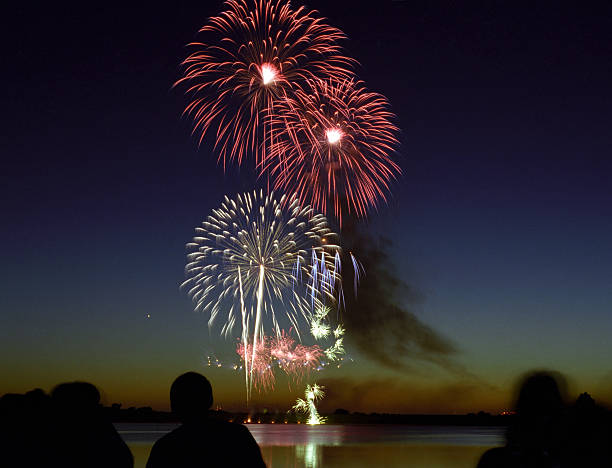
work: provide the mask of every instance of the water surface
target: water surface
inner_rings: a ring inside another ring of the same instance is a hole
[[[381,466],[388,468],[402,467],[421,468],[473,468],[481,454],[488,448],[503,444],[503,428],[493,427],[421,426],[391,425],[328,425],[314,426],[287,424],[251,424],[247,426],[260,446],[265,460],[269,468],[328,468],[370,467]],[[144,468],[153,443],[176,426],[172,424],[117,424],[117,429],[134,454],[136,468]]]

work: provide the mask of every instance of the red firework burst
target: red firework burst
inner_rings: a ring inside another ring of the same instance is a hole
[[[308,346],[296,343],[291,337],[283,332],[280,336],[271,341],[270,346],[270,354],[272,358],[276,359],[278,364],[287,375],[298,381],[311,371],[317,368],[320,359],[324,354],[318,345]]]
[[[253,373],[252,378],[254,386],[260,390],[268,391],[274,388],[276,380],[273,368],[278,367],[290,377],[293,381],[298,382],[319,366],[323,352],[318,345],[308,346],[298,343],[283,331],[278,337],[266,337],[257,346],[256,358],[252,368]],[[236,352],[244,361],[244,356],[252,355],[252,343],[246,344],[246,355],[244,343],[238,342]]]
[[[323,19],[316,17],[316,11],[307,12],[303,7],[293,10],[287,0],[229,0],[224,3],[228,9],[210,20],[199,32],[207,35],[209,42],[195,42],[188,45],[196,49],[183,63],[185,75],[174,84],[186,84],[191,100],[184,112],[193,118],[193,130],[201,143],[206,133],[216,128],[215,145],[224,164],[229,160],[237,159],[239,165],[249,151],[255,154],[256,162],[261,163],[265,158],[264,139],[274,139],[266,127],[266,117],[274,112],[275,103],[297,85],[314,77],[346,78],[351,76],[350,68],[353,60],[342,55],[338,41],[346,37],[341,31],[324,23]]]
[[[390,183],[401,171],[390,155],[399,141],[396,136],[398,129],[392,122],[394,116],[388,109],[388,101],[380,94],[367,92],[362,83],[349,80],[340,81],[315,79],[307,81],[309,86],[294,90],[293,97],[288,97],[278,104],[276,112],[268,118],[275,137],[268,140],[269,157],[261,172],[269,171],[274,181],[275,189],[297,193],[299,198],[327,214],[332,210],[341,224],[343,211],[364,218],[369,209],[375,207],[382,198],[385,202]]]

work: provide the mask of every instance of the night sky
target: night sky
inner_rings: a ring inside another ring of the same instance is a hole
[[[307,2],[348,35],[345,50],[360,62],[357,72],[371,90],[387,95],[402,132],[397,157],[404,173],[392,188],[392,197],[360,227],[389,257],[389,267],[416,293],[403,306],[452,346],[442,366],[421,356],[403,357],[404,366],[385,367],[348,345],[354,363],[316,377],[330,390],[322,409],[343,407],[352,411],[435,412],[499,411],[508,407],[516,377],[532,368],[560,370],[568,379],[570,392],[588,391],[599,401],[612,403],[612,156],[612,9],[591,1],[569,7],[550,2],[434,2],[386,1],[362,3],[344,0]],[[222,170],[208,141],[198,148],[188,120],[180,116],[188,99],[171,85],[181,76],[180,63],[201,24],[221,9],[221,1],[202,1],[189,5],[144,3],[134,6],[83,3],[78,7],[19,5],[5,11],[2,94],[0,277],[0,394],[39,387],[48,390],[61,381],[87,380],[101,387],[107,403],[166,408],[169,385],[180,372],[198,370],[211,378],[218,403],[229,409],[244,407],[243,376],[229,370],[205,368],[205,352],[218,344],[179,286],[183,279],[186,246],[195,228],[224,197],[265,185],[247,165]],[[256,397],[254,406],[286,409],[302,389],[279,383],[277,392]],[[385,342],[385,323],[379,324],[381,344]]]

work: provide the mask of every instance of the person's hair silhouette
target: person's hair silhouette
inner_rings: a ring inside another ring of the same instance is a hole
[[[57,409],[65,413],[69,413],[75,416],[85,416],[93,412],[98,412],[100,401],[100,394],[98,390],[93,384],[86,382],[71,382],[57,385],[53,390],[51,394],[52,399]]]
[[[506,446],[489,450],[483,455],[479,463],[478,468],[530,467],[551,468],[560,466],[562,437],[562,425],[563,399],[556,379],[548,373],[542,372],[536,372],[529,375],[523,380],[515,406],[517,416],[506,432]]]
[[[537,372],[528,376],[524,381],[520,389],[516,405],[516,409],[517,413],[524,417],[534,417],[540,415],[552,415],[556,414],[563,409],[564,404],[558,382],[552,375],[542,372]]]
[[[146,468],[221,467],[265,467],[259,447],[247,428],[243,425],[214,420],[209,417],[209,410],[213,402],[212,386],[203,375],[193,372],[188,372],[178,377],[171,386],[170,395],[171,408],[173,412],[183,424],[157,441],[152,448]]]

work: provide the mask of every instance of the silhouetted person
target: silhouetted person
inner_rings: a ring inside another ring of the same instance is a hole
[[[39,389],[28,392],[24,395],[18,394],[6,394],[0,400],[0,466],[15,467],[35,467],[48,466],[48,458],[52,445],[50,436],[52,432],[51,404],[49,396]]]
[[[564,432],[563,419],[563,403],[560,391],[556,380],[549,374],[539,372],[533,374],[526,378],[521,388],[516,405],[516,415],[515,419],[508,429],[506,435],[506,446],[489,450],[482,456],[477,468],[557,468],[561,467]]]
[[[54,418],[57,425],[53,440],[53,449],[50,455],[54,463],[43,466],[59,466],[69,468],[83,467],[98,468],[133,468],[133,457],[128,447],[119,435],[110,421],[104,416],[100,402],[100,395],[96,387],[90,383],[80,382],[59,384],[52,392],[51,396],[55,413]]]
[[[481,458],[477,468],[508,468],[512,467],[531,468],[595,468],[612,467],[612,417],[610,412],[595,404],[590,395],[583,393],[572,407],[565,409],[557,381],[549,374],[538,372],[527,377],[521,387],[516,406],[516,418],[509,427],[506,434],[507,442],[505,447],[488,450]]]
[[[157,441],[153,446],[146,468],[253,467],[265,467],[259,447],[247,428],[243,425],[213,420],[209,418],[209,410],[213,401],[212,389],[208,380],[199,373],[189,372],[178,377],[171,386],[170,395],[171,409],[183,424]]]
[[[568,413],[568,435],[565,447],[565,458],[563,467],[579,468],[586,467],[612,467],[612,413],[596,403],[588,393],[582,393]]]

